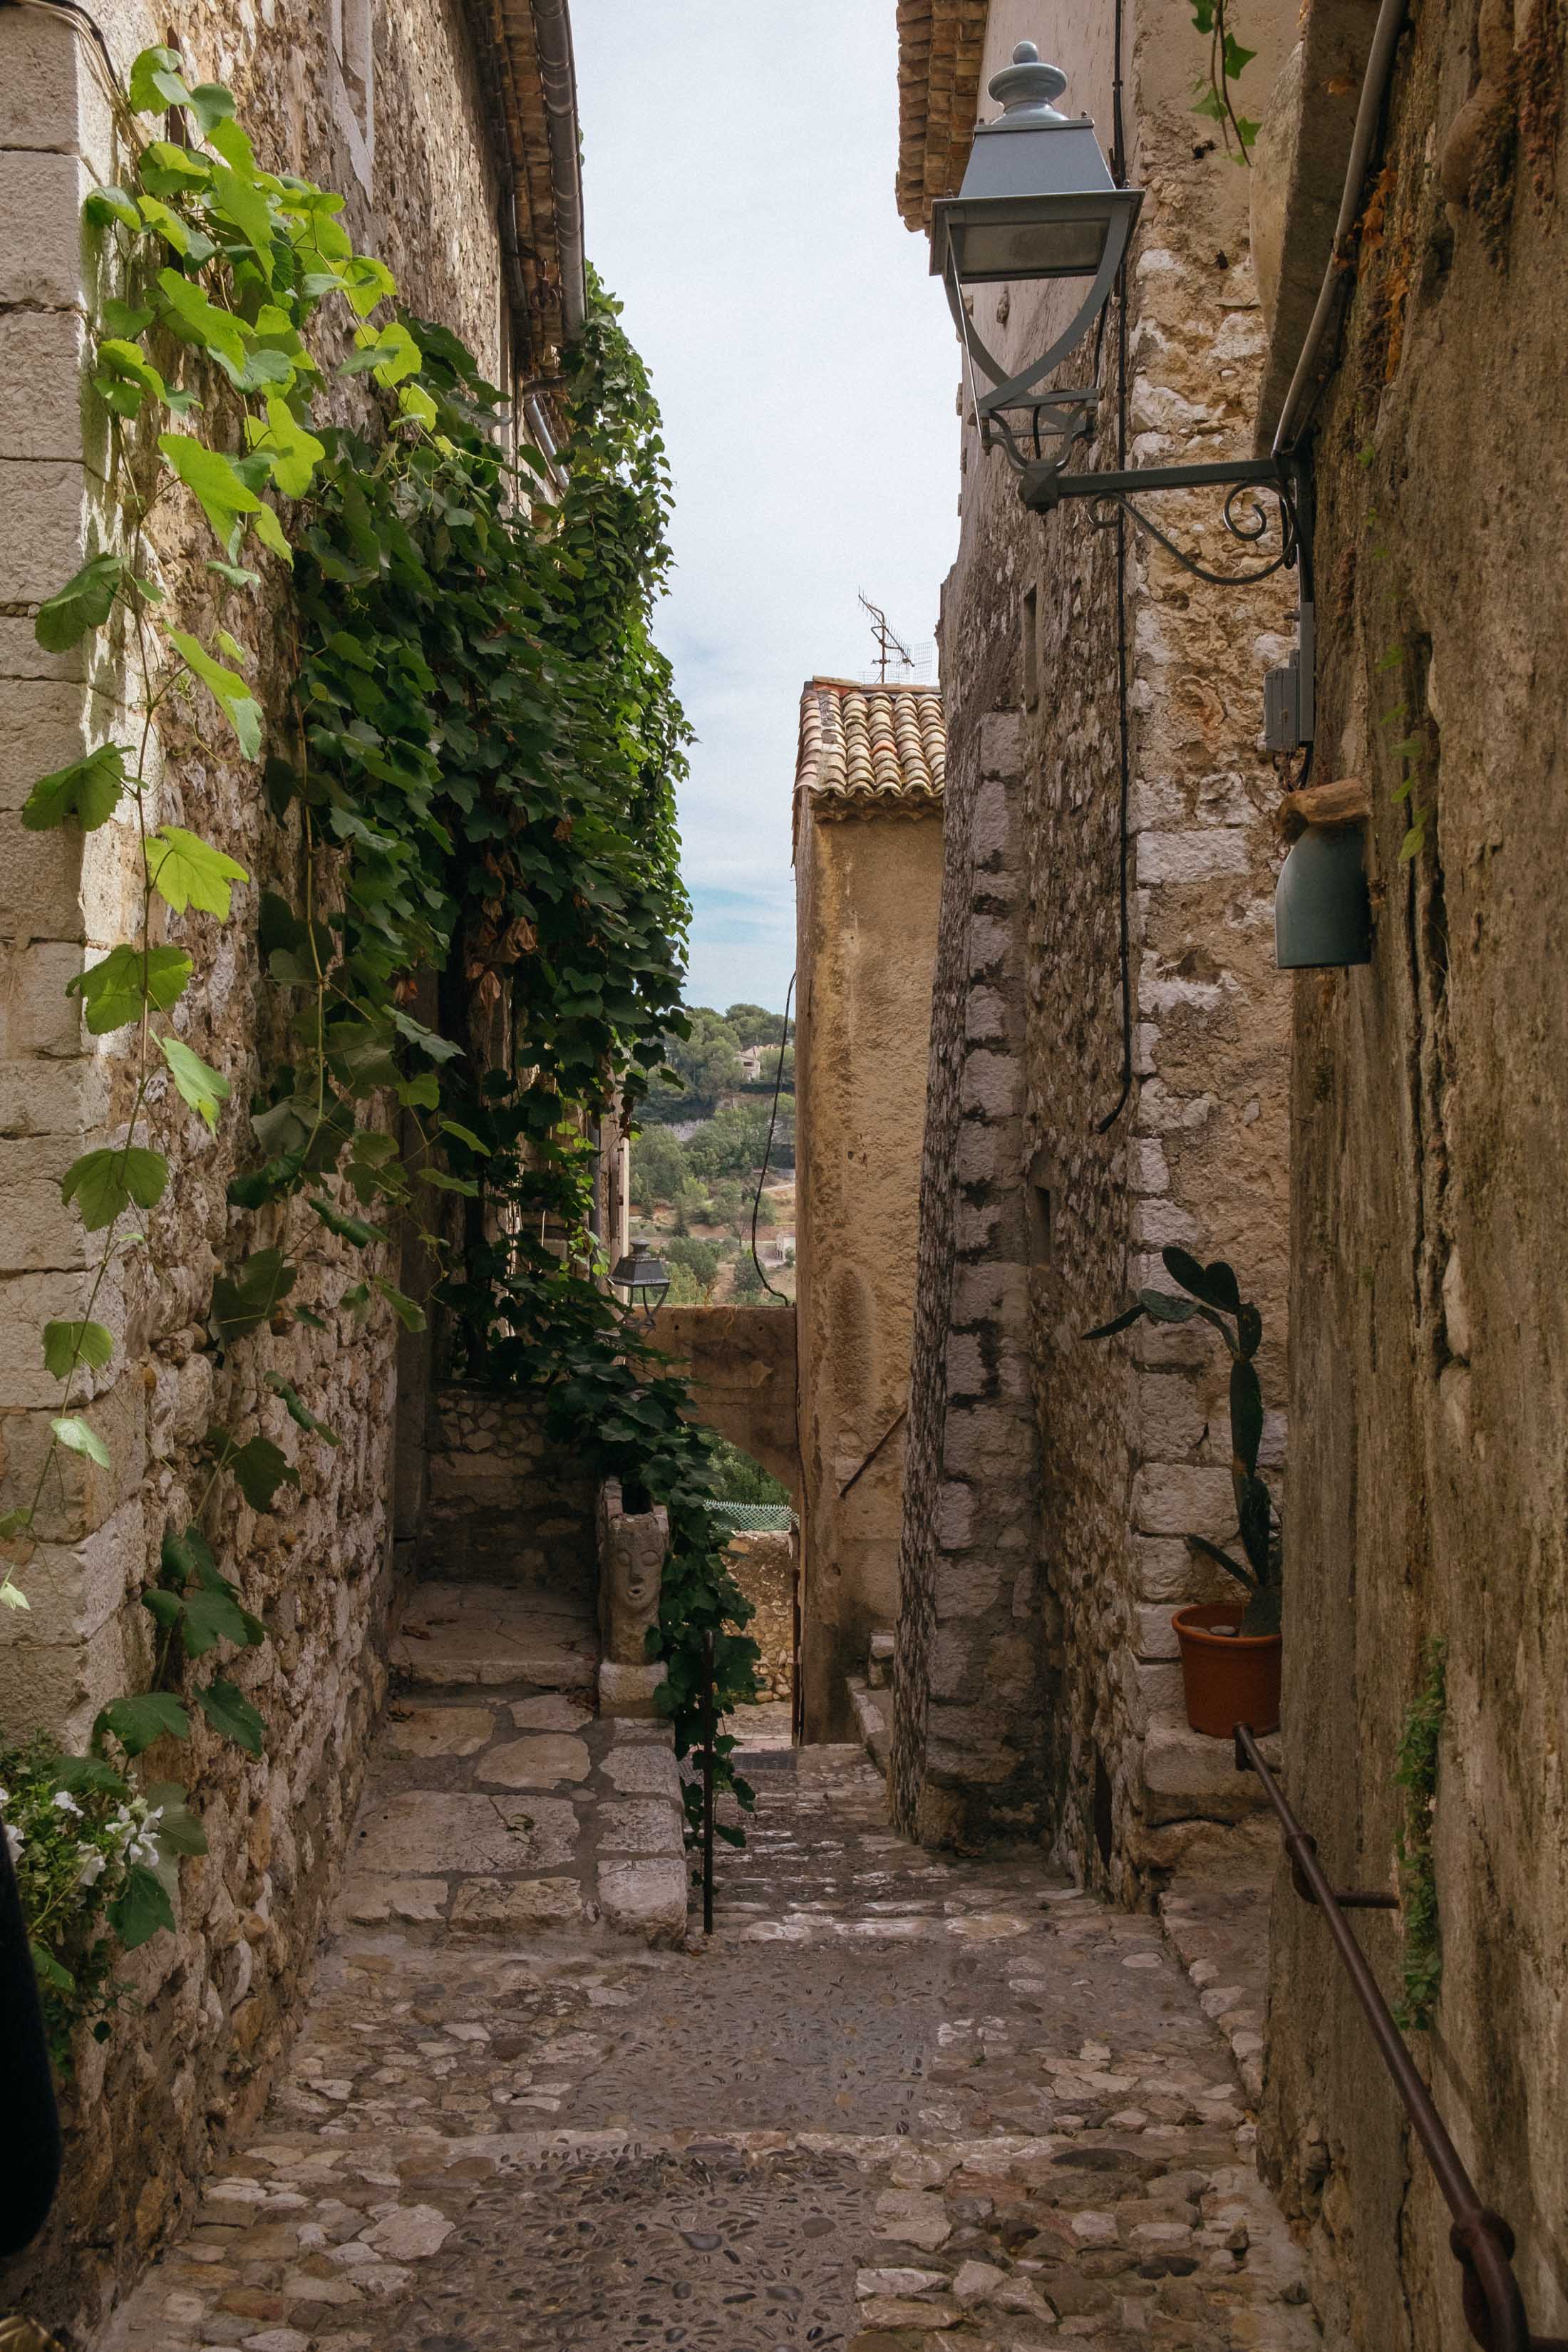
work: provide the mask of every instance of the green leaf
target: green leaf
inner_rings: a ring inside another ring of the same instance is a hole
[[[261,735],[261,712],[244,678],[216,661],[193,636],[171,628],[167,635],[192,672],[204,682],[226,714],[246,757],[254,760],[259,756]]]
[[[434,1188],[469,1198],[480,1198],[481,1187],[478,1182],[431,1167],[419,1171],[419,1181]]]
[[[226,164],[214,167],[211,175],[211,204],[217,214],[234,225],[252,248],[265,276],[270,281],[273,272],[274,221],[265,195],[254,182]]]
[[[103,1729],[112,1733],[129,1757],[135,1758],[164,1736],[188,1738],[191,1722],[184,1707],[170,1694],[151,1692],[113,1701],[100,1712],[94,1725],[95,1738]]]
[[[133,1951],[160,1932],[175,1928],[175,1917],[169,1895],[154,1870],[138,1863],[130,1866],[123,1891],[108,1906],[107,1917],[126,1951]]]
[[[195,280],[168,267],[160,271],[157,282],[163,303],[164,323],[182,340],[206,350],[237,389],[250,351],[246,329],[230,313],[216,307]],[[159,212],[167,211],[153,199],[141,199],[143,213],[155,206]],[[159,441],[180,439],[186,436],[167,436]],[[190,242],[181,223],[174,224]],[[182,455],[181,464],[194,462]]]
[[[220,1108],[230,1097],[230,1084],[180,1039],[164,1034],[156,1041],[168,1064],[180,1095],[204,1121],[211,1132],[216,1133]]]
[[[243,1337],[266,1323],[297,1281],[297,1268],[287,1263],[282,1249],[273,1246],[247,1256],[234,1277],[218,1277],[213,1288],[212,1315],[225,1339]]]
[[[339,375],[346,376],[373,370],[378,385],[392,390],[403,378],[417,373],[424,362],[412,332],[399,321],[392,321],[373,337],[363,329],[356,338],[357,349],[338,369]]]
[[[180,1783],[160,1782],[149,1786],[144,1792],[148,1804],[161,1814],[153,1834],[164,1855],[197,1855],[208,1852],[208,1843],[201,1821],[192,1812],[186,1801],[187,1792]]]
[[[259,541],[284,562],[291,566],[293,551],[277,515],[271,508],[263,504],[250,519],[250,528]]]
[[[350,1214],[324,1197],[311,1196],[309,1204],[328,1230],[361,1249],[388,1237],[383,1229]]]
[[[1400,758],[1417,759],[1423,756],[1426,747],[1423,739],[1416,736],[1409,736],[1392,746],[1393,755]]]
[[[120,557],[106,553],[89,559],[64,587],[42,604],[34,624],[37,641],[43,649],[59,653],[76,645],[88,631],[104,625],[126,571]]]
[[[251,568],[216,558],[207,558],[205,568],[236,588],[247,588],[260,585],[260,574]]]
[[[159,1011],[167,1010],[184,992],[192,974],[192,958],[182,950],[165,946],[144,950],[127,944],[113,949],[107,957],[68,982],[66,992],[82,999],[88,1029],[100,1035],[140,1021],[144,1003]]]
[[[1239,1290],[1234,1270],[1225,1261],[1215,1261],[1205,1266],[1188,1252],[1174,1245],[1163,1249],[1162,1257],[1166,1272],[1184,1289],[1206,1304],[1230,1314],[1237,1313],[1241,1303]]]
[[[1223,52],[1223,69],[1227,81],[1236,79],[1258,53],[1243,47],[1235,36],[1227,33],[1225,39]]]
[[[86,1422],[76,1416],[51,1419],[50,1428],[56,1441],[69,1451],[88,1458],[103,1469],[110,1467],[110,1455],[103,1442]]]
[[[79,1363],[94,1370],[103,1369],[112,1358],[114,1341],[109,1329],[95,1321],[49,1321],[45,1323],[43,1339],[46,1368],[53,1378],[67,1380]]]
[[[275,1370],[266,1374],[266,1385],[282,1399],[290,1418],[306,1433],[318,1436],[335,1449],[341,1443],[340,1436],[310,1411],[291,1383]],[[295,1309],[297,1320],[301,1310]]]
[[[176,51],[167,47],[151,47],[141,51],[132,64],[126,95],[133,113],[160,113],[173,106],[190,102],[192,95],[180,72],[180,58]]]
[[[394,1003],[390,1009],[392,1022],[400,1034],[437,1063],[444,1063],[460,1056],[463,1049],[460,1045],[442,1037]]]
[[[403,1328],[411,1332],[423,1331],[426,1327],[426,1316],[417,1303],[398,1289],[384,1277],[374,1277],[374,1288],[390,1306]]]
[[[1409,827],[1403,838],[1399,852],[1399,862],[1407,862],[1418,855],[1425,847],[1425,819],[1423,815]]]
[[[216,537],[226,545],[237,518],[255,511],[261,502],[237,473],[232,460],[188,434],[167,432],[159,435],[158,446],[172,471],[191,489],[199,501]]]
[[[239,1605],[233,1588],[219,1578],[214,1587],[204,1586],[186,1595],[182,1603],[181,1634],[187,1654],[195,1659],[205,1654],[220,1641],[226,1641],[241,1648],[254,1646],[265,1639],[265,1628]]]
[[[247,869],[195,835],[178,826],[161,825],[146,845],[148,874],[159,894],[178,913],[192,906],[226,920],[231,910],[231,885],[249,880]]]
[[[1245,1555],[1258,1583],[1268,1581],[1271,1504],[1266,1485],[1253,1474],[1239,1474],[1235,1477],[1238,1511],[1238,1527]]]
[[[1243,1356],[1232,1362],[1230,1379],[1230,1411],[1233,1453],[1245,1473],[1255,1473],[1264,1422],[1261,1391],[1254,1363]]]
[[[160,1564],[165,1581],[175,1586],[182,1586],[194,1580],[199,1581],[217,1573],[216,1560],[206,1539],[196,1524],[193,1522],[181,1533],[171,1528],[166,1529],[161,1544]]]
[[[267,400],[267,423],[251,416],[246,420],[247,436],[251,447],[270,457],[273,481],[283,495],[298,499],[309,490],[316,465],[325,454],[324,444],[298,423],[285,400],[273,395]]]
[[[1281,1631],[1282,1589],[1279,1584],[1265,1584],[1256,1589],[1243,1616],[1239,1631],[1244,1636],[1252,1637],[1277,1634]]]
[[[1251,1303],[1244,1303],[1237,1315],[1237,1336],[1241,1354],[1247,1359],[1255,1356],[1261,1343],[1262,1336],[1262,1322],[1259,1311]]]
[[[219,1679],[197,1689],[194,1695],[212,1727],[250,1755],[259,1757],[263,1751],[264,1721],[257,1710],[230,1682]]]
[[[1228,1552],[1199,1535],[1188,1535],[1187,1540],[1205,1556],[1223,1568],[1239,1582],[1250,1590],[1256,1590],[1256,1580],[1249,1571]]]
[[[216,1427],[208,1431],[208,1444],[217,1446],[220,1467],[232,1471],[247,1500],[257,1511],[270,1512],[274,1493],[279,1485],[300,1486],[300,1474],[271,1441],[258,1436],[237,1447],[226,1431]]]
[[[161,1198],[167,1183],[168,1167],[163,1156],[142,1147],[128,1146],[96,1150],[73,1162],[61,1180],[62,1201],[69,1202],[74,1197],[85,1228],[89,1232],[106,1229],[129,1206],[151,1207]]]
[[[204,83],[195,86],[190,91],[188,104],[204,137],[209,137],[218,124],[234,117],[237,104],[232,94],[223,84]]]
[[[85,199],[83,209],[87,220],[95,227],[107,227],[117,222],[140,234],[143,222],[133,200],[124,190],[113,185],[100,185],[93,189]]]
[[[381,300],[394,297],[396,292],[396,282],[387,267],[373,256],[353,255],[343,261],[337,281],[342,285],[351,307],[361,319],[366,318]]]
[[[13,1609],[30,1610],[30,1603],[20,1589],[12,1582],[8,1570],[4,1579],[0,1580],[0,1604]]]
[[[74,817],[85,832],[100,827],[113,815],[127,782],[126,761],[134,756],[120,744],[108,744],[36,782],[20,812],[25,828],[43,832]]]
[[[438,1124],[438,1131],[456,1139],[477,1153],[488,1156],[488,1149],[478,1136],[469,1129],[448,1118],[443,1118]]]
[[[149,194],[142,194],[137,198],[137,209],[145,225],[156,230],[175,253],[184,257],[190,257],[198,241],[210,253],[209,240],[195,237],[177,214],[160,199]]]
[[[1149,1289],[1142,1289],[1138,1295],[1141,1307],[1155,1321],[1175,1324],[1184,1323],[1199,1312],[1196,1303]]]

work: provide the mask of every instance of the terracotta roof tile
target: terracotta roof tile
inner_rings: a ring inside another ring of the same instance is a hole
[[[946,739],[942,698],[937,687],[910,684],[879,685],[819,677],[807,681],[802,695],[796,795],[808,795],[815,814],[823,818],[873,814],[918,815],[941,807],[944,785]]]
[[[957,193],[968,156],[980,101],[980,79],[987,16],[987,0],[898,0],[900,142],[896,193],[900,214],[911,230],[929,226],[935,199]]]

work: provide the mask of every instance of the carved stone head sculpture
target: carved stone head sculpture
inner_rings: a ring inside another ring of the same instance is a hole
[[[664,1562],[668,1548],[668,1513],[661,1507],[632,1516],[624,1511],[620,1483],[608,1480],[601,1491],[599,1513],[600,1628],[604,1658],[617,1664],[642,1665],[646,1663],[646,1634],[658,1617]]]

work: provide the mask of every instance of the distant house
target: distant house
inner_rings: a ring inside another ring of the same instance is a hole
[[[742,1049],[736,1057],[747,1084],[758,1083],[763,1075],[763,1048],[754,1045]]]

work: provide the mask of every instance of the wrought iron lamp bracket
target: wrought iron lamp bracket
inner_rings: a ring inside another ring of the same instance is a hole
[[[1187,572],[1214,585],[1252,585],[1296,563],[1302,550],[1298,496],[1293,470],[1270,458],[1068,474],[1048,461],[1024,467],[1019,497],[1030,510],[1047,514],[1069,499],[1089,501],[1094,527],[1109,528],[1120,511],[1168,551]],[[1215,572],[1172,539],[1138,502],[1152,494],[1207,488],[1226,488],[1222,520],[1226,534],[1242,545],[1255,546],[1277,528],[1279,541],[1278,553],[1250,570],[1230,572]],[[1237,505],[1246,490],[1259,491],[1275,500],[1276,512],[1271,516],[1255,497],[1245,512]]]

